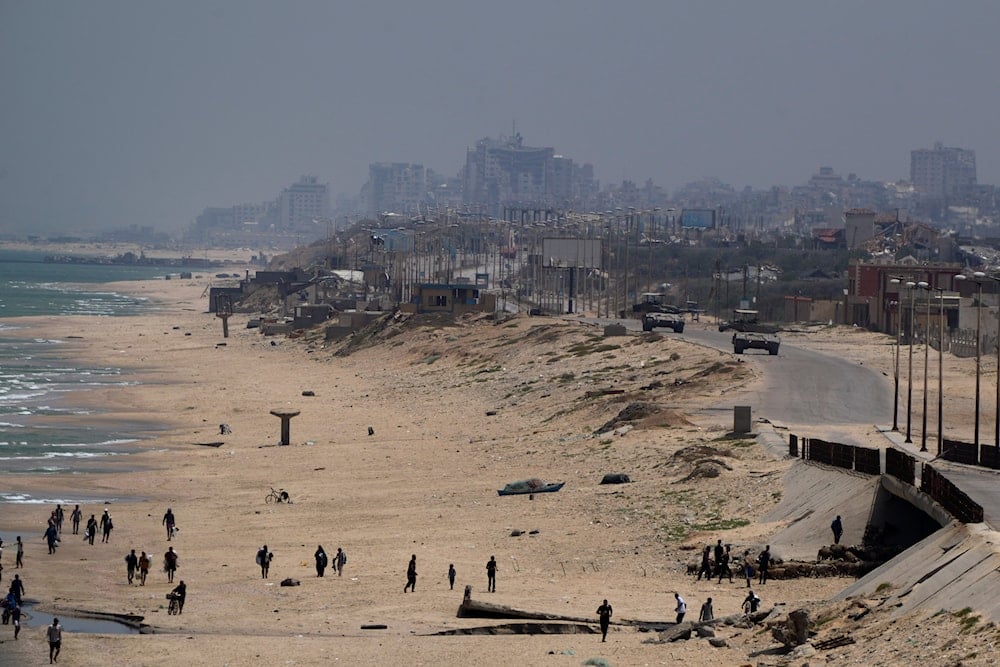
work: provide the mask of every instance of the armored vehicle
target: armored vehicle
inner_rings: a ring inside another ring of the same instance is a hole
[[[776,333],[781,329],[778,326],[759,322],[757,310],[742,309],[734,309],[732,319],[720,322],[718,327],[720,332],[730,330],[741,332]]]
[[[752,332],[737,332],[733,334],[732,342],[735,354],[741,354],[748,349],[759,349],[766,350],[770,356],[777,355],[779,350],[780,340],[777,335]]]
[[[643,330],[648,332],[658,327],[667,328],[671,328],[674,332],[679,333],[683,332],[685,322],[682,314],[651,312],[645,314],[642,319]]]

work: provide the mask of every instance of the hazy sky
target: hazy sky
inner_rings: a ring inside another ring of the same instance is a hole
[[[451,176],[463,165],[465,150],[481,137],[510,134],[513,121],[529,145],[546,145],[579,162],[592,162],[602,183],[651,178],[670,189],[705,176],[716,176],[738,187],[804,183],[821,164],[871,180],[908,178],[910,150],[940,142],[976,150],[980,182],[1000,183],[999,3],[994,0],[931,3],[920,0],[757,1],[465,0],[337,0],[0,0],[0,233],[104,228],[136,223],[171,232],[188,224],[206,206],[270,199],[302,174],[315,174],[336,193],[357,194],[373,161],[419,162]]]

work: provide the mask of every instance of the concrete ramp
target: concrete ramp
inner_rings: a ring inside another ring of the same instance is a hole
[[[799,461],[793,463],[783,479],[784,488],[781,503],[762,520],[769,522],[784,522],[788,524],[770,539],[774,553],[784,559],[816,560],[819,548],[834,543],[830,524],[837,515],[841,515],[844,529],[841,543],[849,545],[862,543],[880,478]]]
[[[839,594],[835,599],[844,599],[859,595],[874,595],[881,584],[892,584],[892,596],[883,603],[887,606],[899,605],[894,614],[898,616],[917,610],[937,611],[942,609],[954,611],[969,607],[990,621],[1000,622],[1000,597],[996,593],[1000,588],[1000,557],[997,546],[1000,542],[1000,533],[991,530],[984,524],[963,524],[955,522],[939,530],[862,578]]]

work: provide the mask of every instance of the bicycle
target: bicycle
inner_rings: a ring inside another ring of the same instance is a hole
[[[283,489],[275,490],[272,486],[269,493],[265,497],[265,504],[280,503],[291,503],[290,498],[288,493]]]
[[[169,600],[168,611],[168,615],[175,615],[179,614],[180,610],[180,596],[177,594],[172,592],[166,594],[166,598]]]

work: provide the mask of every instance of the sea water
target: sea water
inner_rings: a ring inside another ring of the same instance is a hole
[[[124,368],[77,363],[72,357],[72,340],[29,337],[18,319],[27,316],[88,315],[114,317],[136,316],[156,308],[156,303],[108,289],[107,282],[164,279],[166,268],[145,266],[44,263],[45,253],[0,250],[0,473],[13,476],[28,474],[81,474],[112,469],[118,460],[136,450],[141,434],[156,428],[151,424],[117,423],[102,419],[92,409],[73,404],[73,393],[106,386],[127,386],[137,383]],[[14,477],[0,484],[0,501],[30,503],[87,501],[83,498],[36,498],[17,491]]]

